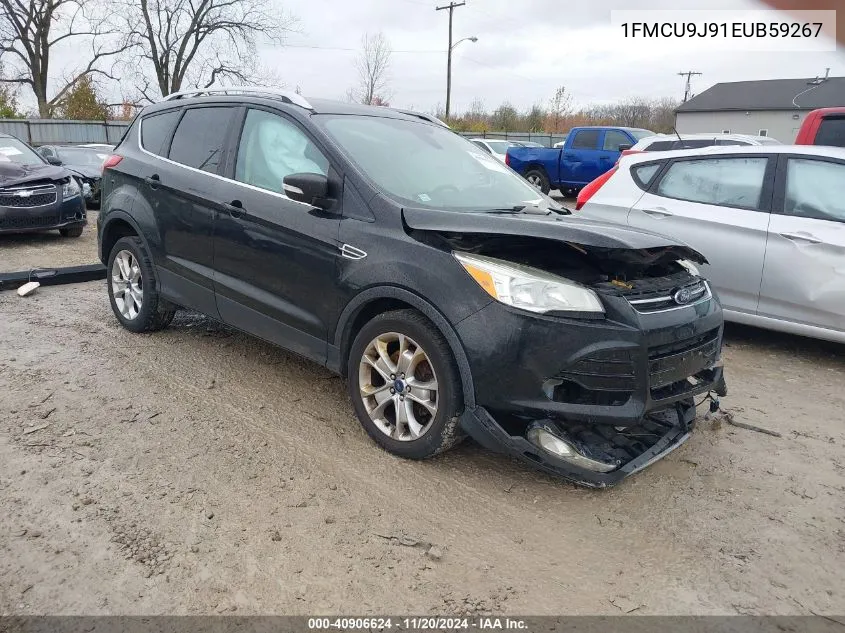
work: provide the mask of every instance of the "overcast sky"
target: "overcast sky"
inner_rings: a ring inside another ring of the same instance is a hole
[[[845,52],[764,53],[678,50],[669,45],[637,47],[619,40],[611,23],[611,9],[696,9],[718,7],[729,9],[758,9],[765,6],[755,0],[712,0],[707,2],[688,0],[569,0],[466,0],[466,5],[454,11],[454,38],[478,36],[478,43],[464,42],[456,48],[453,60],[452,111],[465,111],[477,97],[491,110],[506,100],[520,108],[549,101],[557,86],[564,85],[580,104],[614,100],[630,96],[683,96],[684,80],[676,73],[693,69],[704,74],[693,79],[693,92],[700,92],[716,82],[774,78],[813,77],[831,67],[831,76],[845,75]],[[292,87],[299,85],[306,96],[343,98],[356,79],[355,60],[363,33],[383,31],[393,47],[390,76],[391,105],[428,111],[445,102],[446,58],[448,11],[434,11],[444,0],[276,0],[299,18],[299,32],[288,37],[288,48],[263,48],[261,59]]]

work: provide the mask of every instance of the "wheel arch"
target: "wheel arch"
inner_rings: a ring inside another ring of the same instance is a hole
[[[345,377],[346,369],[346,360],[353,340],[362,327],[374,317],[385,312],[401,309],[415,309],[429,319],[445,338],[455,358],[461,380],[465,406],[470,407],[475,406],[475,398],[474,385],[468,359],[462,344],[454,329],[442,313],[424,298],[406,289],[393,286],[379,286],[366,289],[350,301],[341,314],[335,331],[334,342],[336,357],[329,356],[329,366]]]
[[[549,174],[545,166],[541,163],[536,162],[532,162],[527,164],[521,173],[524,175],[530,171],[535,170],[541,171],[551,183],[551,178],[550,180]]]
[[[145,236],[134,219],[127,213],[121,210],[111,211],[108,218],[103,225],[99,241],[100,259],[103,264],[107,265],[109,256],[114,245],[121,237],[134,236],[139,237],[148,253],[151,253],[148,242]],[[153,266],[154,273],[156,273],[155,266]]]

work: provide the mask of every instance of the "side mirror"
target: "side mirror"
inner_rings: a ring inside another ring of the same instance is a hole
[[[632,149],[633,146],[630,144],[620,144],[618,147],[618,151],[623,152]]]
[[[305,203],[321,209],[328,209],[333,202],[328,197],[328,177],[322,174],[310,173],[294,173],[283,177],[283,189],[286,195],[293,200]]]
[[[57,157],[53,156],[44,156],[45,160],[51,165],[57,166],[61,166],[63,164],[61,160]]]

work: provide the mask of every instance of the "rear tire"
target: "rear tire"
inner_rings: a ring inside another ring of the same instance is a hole
[[[107,270],[107,284],[110,303],[116,317],[123,327],[135,333],[150,332],[163,329],[173,320],[176,310],[174,305],[160,297],[156,285],[152,262],[140,238],[136,236],[120,238],[113,247],[109,256]]]
[[[81,236],[83,232],[83,227],[79,226],[80,227],[74,227],[64,228],[60,229],[60,236],[67,238],[77,238]]]
[[[410,309],[389,312],[375,317],[360,330],[351,346],[347,364],[348,389],[357,417],[372,439],[390,453],[409,459],[425,459],[446,451],[461,441],[464,435],[459,426],[459,418],[464,408],[462,388],[458,370],[448,343],[435,326],[419,312]]]
[[[549,178],[543,169],[537,168],[531,168],[525,172],[524,177],[528,182],[540,190],[544,194],[548,194],[551,188]]]

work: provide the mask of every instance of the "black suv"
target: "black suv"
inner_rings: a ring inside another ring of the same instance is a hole
[[[86,222],[86,212],[78,182],[64,167],[51,165],[27,144],[13,136],[0,133],[0,233],[14,233],[58,229],[64,237],[80,237]]]
[[[723,389],[720,355],[723,323],[720,305],[694,267],[702,255],[665,237],[578,218],[435,119],[421,114],[305,98],[281,91],[229,88],[176,94],[140,112],[106,165],[98,229],[100,258],[108,269],[108,295],[117,320],[138,333],[166,327],[179,307],[190,308],[316,361],[345,376],[356,414],[371,437],[388,451],[407,458],[426,458],[452,447],[467,433],[484,445],[588,486],[610,486],[677,447],[687,438],[695,417],[693,396]]]

